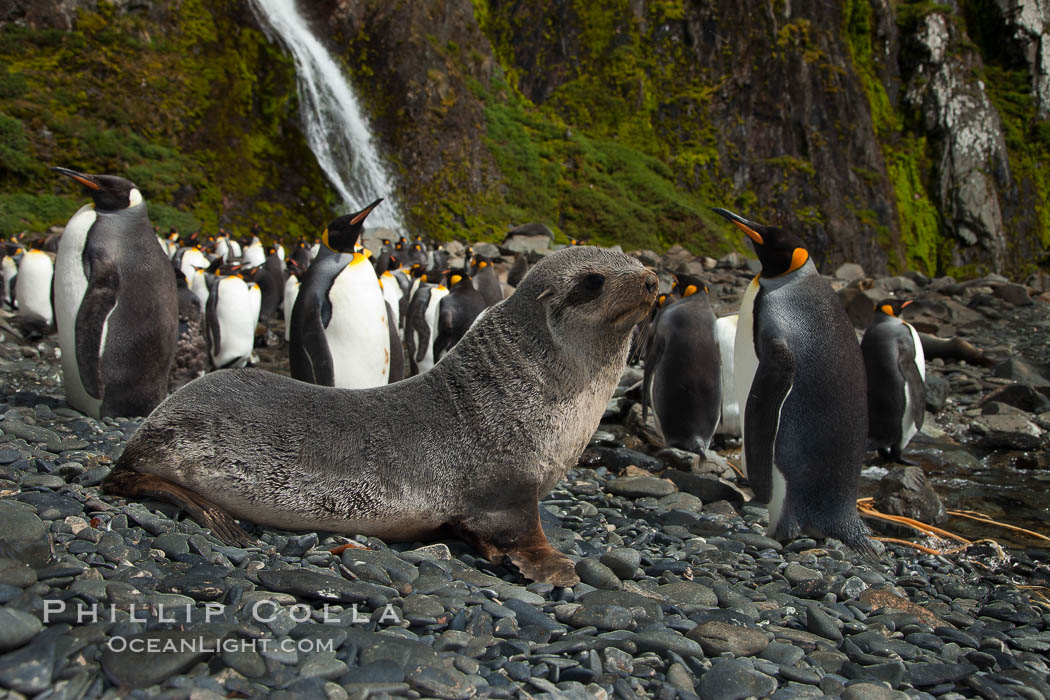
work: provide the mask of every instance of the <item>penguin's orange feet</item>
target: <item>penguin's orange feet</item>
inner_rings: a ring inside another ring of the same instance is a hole
[[[115,468],[101,484],[106,493],[128,497],[143,498],[153,498],[173,503],[181,508],[203,527],[209,528],[215,536],[226,544],[243,547],[254,544],[254,540],[240,527],[232,516],[219,506],[192,490],[159,476],[144,474],[125,469]]]

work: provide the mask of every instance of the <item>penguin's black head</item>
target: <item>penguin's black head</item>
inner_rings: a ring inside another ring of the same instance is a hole
[[[452,290],[456,289],[462,285],[471,286],[471,277],[466,269],[455,269],[449,271],[449,275],[448,279],[449,283],[449,289]]]
[[[117,176],[85,174],[62,167],[55,167],[51,169],[72,178],[84,186],[93,200],[97,210],[104,211],[117,211],[141,204],[143,200],[141,194],[135,185],[128,180]]]
[[[355,245],[363,229],[363,222],[375,207],[383,201],[381,197],[360,211],[338,217],[330,222],[328,226],[324,231],[321,238],[325,246],[336,252],[353,253]]]
[[[715,208],[714,211],[737,225],[752,241],[755,250],[762,265],[762,277],[769,278],[775,277],[800,269],[809,259],[809,254],[802,240],[798,236],[778,227],[757,224],[724,209]]]
[[[892,298],[888,298],[879,302],[876,307],[876,311],[892,317],[900,317],[902,311],[913,301]]]
[[[674,283],[672,290],[683,298],[688,297],[697,292],[707,292],[707,287],[700,278],[689,274],[680,274],[674,277]]]

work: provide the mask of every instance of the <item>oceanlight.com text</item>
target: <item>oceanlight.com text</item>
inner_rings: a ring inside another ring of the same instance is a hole
[[[203,637],[176,639],[143,638],[137,637],[127,638],[118,636],[110,639],[107,643],[107,648],[113,652],[152,653],[180,653],[225,652],[264,652],[276,649],[282,652],[310,654],[320,652],[335,652],[334,639],[311,639],[305,638],[297,640],[286,638],[278,640],[265,638],[257,639],[248,639],[234,638],[222,639]]]

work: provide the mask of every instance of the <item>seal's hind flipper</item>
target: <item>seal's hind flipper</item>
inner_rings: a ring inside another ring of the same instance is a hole
[[[580,581],[572,561],[564,554],[554,549],[549,543],[541,527],[538,511],[538,503],[533,503],[531,512],[514,510],[483,514],[472,522],[461,522],[455,528],[458,533],[474,543],[483,556],[494,563],[498,563],[505,557],[516,566],[524,577],[533,581],[564,587],[574,586]]]
[[[140,473],[124,469],[114,469],[102,483],[103,490],[109,494],[142,498],[154,498],[172,503],[180,507],[203,527],[210,528],[215,536],[227,544],[238,546],[248,546],[254,543],[253,539],[240,527],[232,516],[220,507],[194,491],[162,477]]]

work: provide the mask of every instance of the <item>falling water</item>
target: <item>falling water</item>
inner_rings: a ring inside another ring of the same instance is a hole
[[[346,76],[340,66],[312,33],[296,8],[294,0],[253,0],[252,4],[265,27],[282,42],[292,54],[296,67],[301,119],[304,124],[308,143],[322,169],[340,195],[348,211],[356,211],[378,197],[385,197],[385,202],[368,217],[371,225],[402,228],[399,206],[394,197],[392,182],[372,140],[370,131]]]

